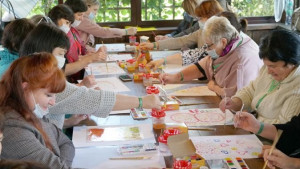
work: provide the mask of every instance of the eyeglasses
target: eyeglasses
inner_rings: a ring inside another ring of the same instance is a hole
[[[207,43],[203,45],[202,48],[206,50],[207,49],[209,49],[212,45],[213,47],[214,43],[208,44]]]

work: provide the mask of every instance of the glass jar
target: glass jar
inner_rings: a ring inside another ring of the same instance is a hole
[[[147,73],[149,74],[144,74],[143,77],[143,85],[146,86],[152,86],[153,76],[154,75]]]
[[[159,150],[163,153],[170,153],[170,152],[169,148],[167,144],[167,140],[168,136],[162,135],[158,137],[159,146]]]
[[[159,91],[158,87],[154,86],[149,86],[147,87],[146,88],[146,93],[148,94],[152,94],[159,95]]]
[[[131,59],[126,61],[127,67],[127,71],[131,73],[135,71],[135,67],[136,61],[135,59]]]
[[[140,65],[139,63],[139,72],[142,73],[146,73],[145,66],[145,65],[141,63]]]
[[[130,36],[129,37],[129,42],[130,46],[134,46],[136,42],[136,36],[132,36],[134,35]]]
[[[165,128],[165,110],[161,109],[161,110],[152,109],[152,114],[151,112],[153,127],[155,129],[161,129]]]

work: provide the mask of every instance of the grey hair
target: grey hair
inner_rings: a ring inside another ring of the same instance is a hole
[[[99,5],[100,7],[100,4],[98,0],[83,0],[87,6]]]
[[[215,44],[219,42],[221,38],[224,38],[229,42],[238,35],[238,31],[236,30],[234,26],[232,26],[228,19],[224,17],[213,16],[206,21],[203,30],[203,35],[208,38]]]

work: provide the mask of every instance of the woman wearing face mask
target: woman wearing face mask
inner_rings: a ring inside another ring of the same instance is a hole
[[[160,108],[161,105],[158,97],[153,95],[149,95],[141,97],[132,96],[117,94],[113,92],[100,90],[88,89],[85,87],[79,87],[71,84],[67,82],[65,90],[63,92],[56,95],[56,105],[50,108],[49,120],[60,128],[64,127],[63,126],[65,114],[76,114],[76,115],[84,113],[88,115],[92,114],[98,117],[107,117],[112,110],[120,110],[129,109],[137,107],[150,108]],[[33,30],[24,41],[20,51],[20,56],[26,56],[33,53],[42,51],[53,52],[55,48],[60,46],[52,46],[53,41],[57,41],[62,35],[53,28],[53,26],[43,24],[37,26],[37,29]],[[43,29],[39,31],[38,29]],[[41,34],[41,32],[45,32]]]
[[[32,23],[27,19],[23,18],[25,19],[18,19],[13,21],[8,25],[5,27],[2,38],[1,42],[4,48],[5,49],[0,51],[0,79],[5,72],[9,67],[12,61],[16,60],[15,59],[19,58],[19,51],[21,44],[30,31],[35,27],[33,23]]]
[[[237,92],[233,97],[224,99],[220,102],[220,109],[224,111],[226,108],[235,111],[240,110],[240,109],[244,103],[245,110],[254,111],[258,116],[258,120],[262,122],[273,124],[280,124],[288,122],[294,116],[299,114],[300,110],[300,85],[299,87],[300,79],[300,70],[299,66],[300,60],[300,39],[298,35],[290,31],[280,30],[275,30],[261,40],[260,46],[259,57],[263,59],[264,65],[260,71],[258,77],[248,85]]]
[[[168,56],[167,57],[151,61],[146,65],[150,68],[152,68],[155,70],[159,67],[164,64],[170,64],[187,65],[198,62],[199,60],[203,58],[207,55],[205,45],[200,48],[185,50],[180,53]],[[244,34],[245,31],[246,33],[247,25],[247,20],[245,19],[238,20],[238,18],[236,14],[232,12],[226,11],[223,12],[216,15],[217,16],[223,16],[227,18],[240,34]]]
[[[243,86],[247,85],[251,80],[255,79],[258,74],[259,70],[262,65],[262,61],[258,58],[258,47],[254,41],[251,38],[244,34],[239,34],[235,28],[230,23],[225,17],[220,17],[214,16],[206,21],[202,35],[203,40],[206,44],[207,52],[208,56],[207,56],[196,63],[187,67],[181,71],[175,74],[163,74],[159,77],[163,83],[176,83],[184,81],[188,81],[197,78],[208,79],[208,88],[221,96],[231,96],[236,93],[239,82]],[[241,75],[238,76],[238,71]]]
[[[87,53],[87,52],[82,42],[76,29],[72,28],[72,26],[70,30],[70,25],[74,22],[74,14],[70,8],[66,5],[60,5],[53,7],[49,12],[49,16],[54,23],[62,30],[66,33],[69,39],[70,43],[70,47],[66,55],[66,57],[68,61],[68,63],[73,63],[77,62],[76,64],[68,65],[65,70],[65,74],[68,75],[68,81],[73,83],[77,83],[77,80],[81,80],[83,78],[84,70],[83,68],[87,66],[89,63],[102,61],[106,60],[106,48],[104,47],[100,48],[97,52],[93,53]],[[80,13],[79,11],[79,15],[77,11],[77,13],[75,16],[77,20],[81,18]]]
[[[140,44],[140,48],[145,48],[151,50],[160,50],[171,49],[190,48],[194,48],[195,44],[198,48],[202,47],[204,43],[201,38],[204,24],[207,19],[221,12],[223,12],[223,8],[220,5],[216,0],[206,0],[200,3],[200,5],[196,7],[195,11],[196,15],[200,18],[200,22],[201,22],[198,30],[188,35],[180,37],[167,39],[158,41],[159,42],[148,43],[150,42],[142,43]]]
[[[52,168],[70,168],[74,157],[75,151],[72,141],[67,138],[56,126],[50,123],[45,119],[41,119],[40,117],[48,113],[48,107],[55,105],[55,93],[63,91],[66,85],[64,74],[58,67],[57,60],[52,54],[46,53],[37,53],[30,56],[21,57],[12,63],[12,64],[0,82],[0,107],[1,111],[5,116],[5,121],[3,133],[4,137],[2,141],[3,147],[1,157],[4,159],[18,159],[35,161],[46,165]]]
[[[82,22],[76,28],[79,32],[82,40],[85,45],[94,46],[95,41],[94,37],[107,38],[120,37],[128,35],[135,35],[137,31],[138,30],[134,27],[126,29],[110,28],[104,28],[98,25],[94,20],[96,16],[99,9],[100,4],[98,0],[84,0],[85,4],[87,5],[88,9],[84,14]]]

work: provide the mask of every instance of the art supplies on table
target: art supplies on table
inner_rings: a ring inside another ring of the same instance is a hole
[[[165,122],[168,123],[185,123],[189,128],[196,127],[210,126],[217,125],[224,125],[225,121],[226,123],[227,124],[231,124],[233,121],[233,114],[228,110],[224,113],[218,108],[212,108],[210,109],[197,109],[181,110],[167,111],[166,113]],[[226,112],[226,117],[225,115]]]
[[[75,147],[79,147],[102,146],[119,145],[128,144],[132,144],[132,140],[133,141],[138,144],[143,143],[155,143],[155,140],[152,129],[152,123],[146,124],[126,125],[108,126],[110,125],[98,126],[86,126],[74,127],[73,132],[73,137],[72,141],[73,141]]]
[[[217,96],[216,93],[208,89],[209,88],[205,85],[193,84],[166,84],[168,85],[164,85],[164,89],[167,93],[168,95],[177,96]],[[160,84],[156,84],[153,86],[163,86]]]
[[[215,136],[202,136],[190,137],[190,138],[194,144],[197,150],[197,153],[203,157],[207,160],[224,159],[228,157],[237,158],[235,157],[246,158],[258,158],[258,155],[261,153],[262,149],[262,144],[255,134],[251,134],[247,135],[237,135]]]
[[[144,144],[137,144],[123,145],[119,146],[118,151],[120,154],[121,155],[136,155],[152,153],[157,153],[157,146],[153,143],[148,143]]]
[[[106,63],[90,63],[85,69],[88,75],[92,75],[90,74],[93,73],[93,75],[107,75],[120,74],[124,74],[126,73],[122,68],[121,69],[117,63],[107,63],[107,67],[106,68]],[[91,71],[92,69],[92,73]]]
[[[131,59],[132,59],[132,55],[128,54],[109,54],[106,61],[125,61]]]
[[[115,43],[117,44],[96,44],[95,50],[97,51],[100,47],[105,46],[106,46],[107,50],[107,52],[111,53],[116,52],[121,52],[126,51],[125,46],[125,44],[123,43],[119,44]]]
[[[243,159],[239,157],[233,158],[228,157],[223,160],[225,167],[225,169],[249,169],[249,168],[246,163]]]
[[[133,119],[136,120],[143,120],[148,118],[148,115],[146,111],[138,109],[139,108],[134,108],[132,109],[131,109],[130,113]]]

